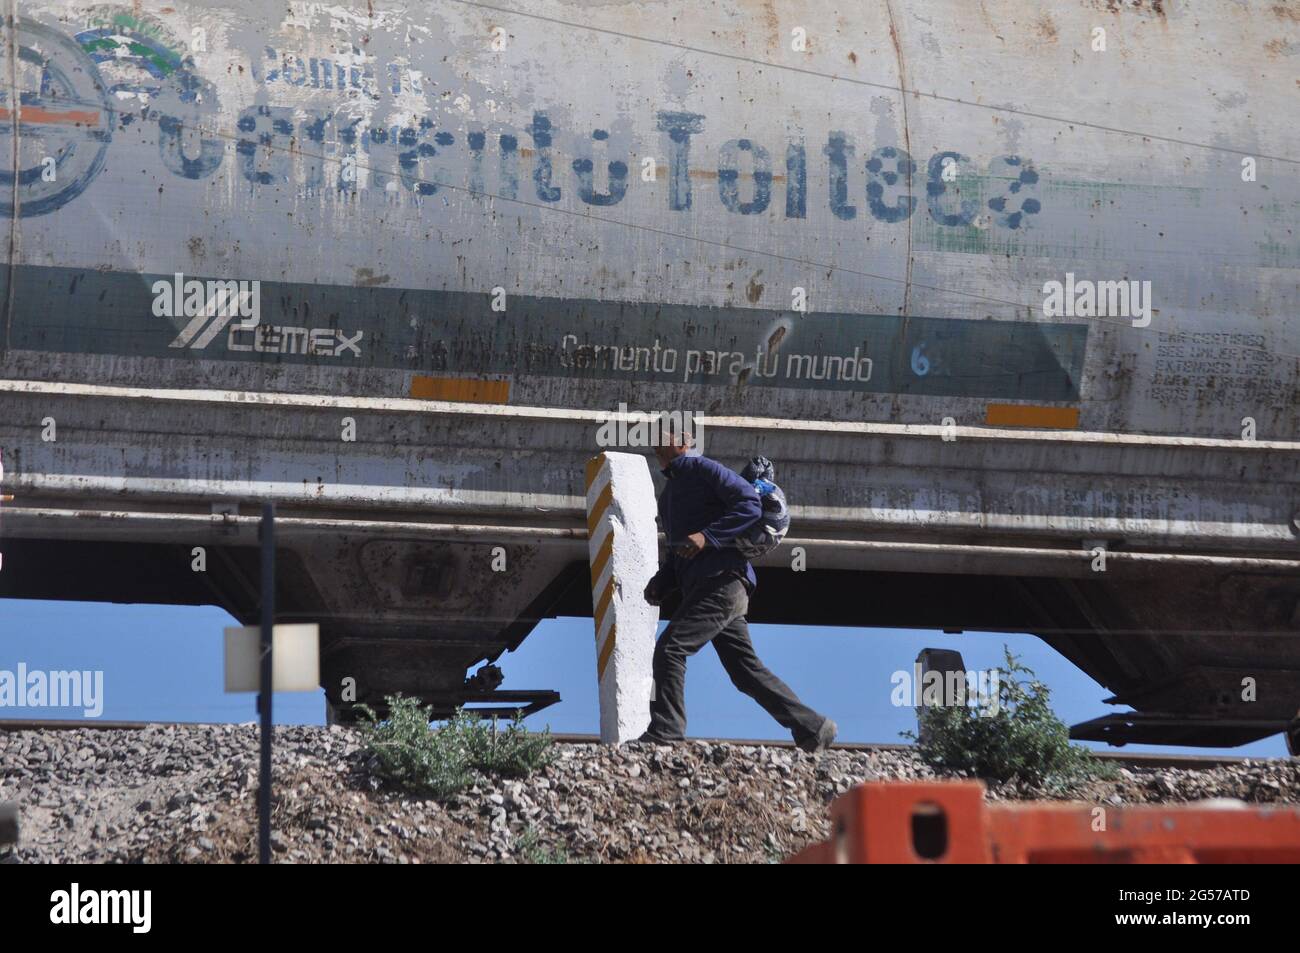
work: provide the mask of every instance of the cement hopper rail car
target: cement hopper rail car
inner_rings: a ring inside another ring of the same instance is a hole
[[[1044,638],[1133,710],[1074,729],[1079,738],[1216,745],[1294,730],[1300,699],[1300,441],[1300,201],[1296,71],[1300,20],[1291,4],[1069,0],[1031,11],[1013,0],[781,4],[522,0],[506,5],[143,0],[128,5],[36,0],[6,5],[0,186],[0,439],[6,467],[2,593],[12,596],[221,604],[245,622],[256,618],[256,501],[274,498],[282,516],[283,616],[323,623],[323,681],[331,699],[350,675],[366,701],[400,689],[447,710],[470,697],[529,699],[465,674],[517,645],[543,617],[588,613],[582,471],[602,419],[619,407],[704,414],[710,455],[737,464],[756,452],[780,461],[808,571],[795,574],[780,553],[762,567],[754,621],[1029,632]],[[508,582],[489,570],[494,546],[508,554]],[[208,548],[207,572],[191,572],[192,547]]]

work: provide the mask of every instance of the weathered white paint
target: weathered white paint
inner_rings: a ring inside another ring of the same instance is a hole
[[[658,536],[656,526],[656,498],[645,455],[603,452],[587,463],[587,502],[597,665],[600,706],[600,731],[602,742],[614,744],[636,739],[649,724],[649,705],[652,687],[652,662],[659,611],[643,599],[643,590],[658,568]]]

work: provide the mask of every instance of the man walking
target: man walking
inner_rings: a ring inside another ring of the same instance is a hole
[[[801,703],[792,690],[761,663],[752,646],[745,617],[757,579],[747,559],[729,544],[761,517],[760,499],[753,486],[726,467],[704,456],[690,456],[691,434],[666,432],[654,451],[668,483],[659,500],[659,516],[669,544],[668,559],[645,588],[644,597],[651,605],[659,605],[677,588],[683,598],[667,629],[658,640],[653,657],[654,690],[649,728],[638,740],[662,743],[683,740],[686,724],[684,690],[686,659],[711,641],[725,670],[738,689],[752,697],[787,730],[801,749],[813,752],[829,747],[836,734],[836,723]]]

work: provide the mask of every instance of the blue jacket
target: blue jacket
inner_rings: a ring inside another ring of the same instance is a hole
[[[754,487],[735,472],[713,460],[702,456],[679,456],[663,470],[667,483],[658,503],[660,520],[669,545],[667,560],[653,579],[656,587],[663,595],[677,587],[688,593],[704,578],[731,571],[743,576],[751,593],[756,585],[756,578],[750,563],[738,550],[727,545],[757,521],[762,513],[760,499]],[[682,559],[673,550],[684,543],[687,536],[702,532],[709,544],[694,559]]]

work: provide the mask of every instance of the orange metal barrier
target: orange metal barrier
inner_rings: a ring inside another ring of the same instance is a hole
[[[985,803],[983,784],[973,781],[952,782],[875,782],[859,785],[831,803],[833,837],[804,849],[786,862],[801,863],[1300,863],[1300,806],[1255,806],[1207,802],[1170,806],[1113,806],[1063,802]]]

